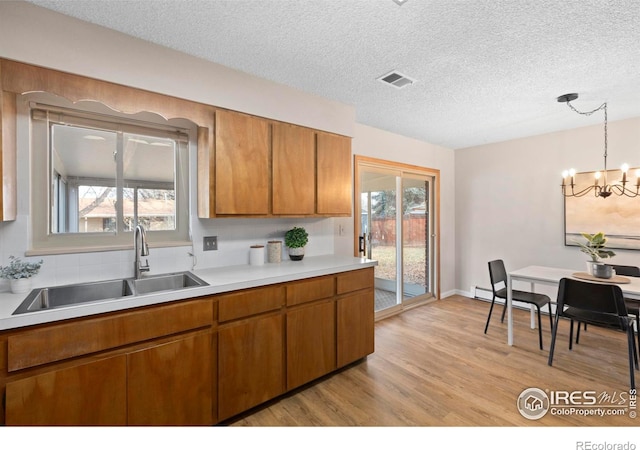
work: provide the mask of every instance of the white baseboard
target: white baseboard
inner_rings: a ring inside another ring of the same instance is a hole
[[[451,291],[443,292],[441,293],[440,298],[442,299],[455,295],[466,295],[459,292],[461,291],[457,290],[449,290]]]

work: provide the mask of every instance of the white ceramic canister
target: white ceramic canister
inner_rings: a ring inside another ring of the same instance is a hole
[[[265,260],[265,253],[263,245],[254,245],[250,247],[250,265],[263,265]]]
[[[280,263],[282,259],[282,241],[276,241],[268,241],[267,248],[267,258],[269,263]]]

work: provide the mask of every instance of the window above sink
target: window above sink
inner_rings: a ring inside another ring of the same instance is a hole
[[[149,234],[150,245],[189,245],[189,190],[188,169],[190,137],[193,133],[192,123],[185,120],[167,121],[155,114],[147,113],[128,115],[117,113],[103,105],[93,102],[70,103],[63,99],[41,93],[24,95],[31,123],[32,217],[33,236],[30,254],[62,253],[70,249],[74,252],[125,249],[131,246],[133,229],[137,223],[142,224]]]

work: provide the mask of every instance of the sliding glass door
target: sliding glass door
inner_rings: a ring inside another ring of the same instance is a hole
[[[390,313],[412,304],[434,297],[436,292],[435,273],[434,189],[436,176],[426,169],[422,171],[390,163],[385,164],[368,159],[364,161],[357,159],[359,191],[358,205],[360,217],[356,224],[360,254],[379,261],[375,271],[376,301],[376,311],[378,315]]]

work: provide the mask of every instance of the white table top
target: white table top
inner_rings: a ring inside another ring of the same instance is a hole
[[[512,280],[527,281],[551,284],[558,284],[561,278],[568,278],[579,279],[572,275],[580,271],[572,269],[558,268],[532,265],[513,271],[509,272],[509,276]],[[640,298],[640,278],[634,277],[627,277],[631,283],[616,283],[621,289],[624,294],[634,298],[636,297]]]

